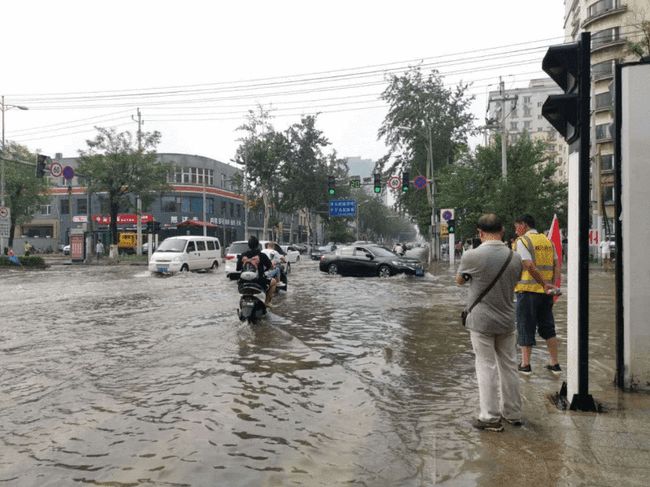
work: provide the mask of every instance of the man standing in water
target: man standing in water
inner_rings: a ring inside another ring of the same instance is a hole
[[[466,326],[469,330],[475,357],[475,365],[479,390],[480,413],[472,425],[479,430],[503,431],[502,418],[516,426],[521,426],[521,401],[517,368],[516,334],[513,292],[522,270],[521,258],[502,242],[504,232],[502,223],[496,215],[489,213],[480,217],[477,224],[481,243],[478,247],[463,253],[456,278],[457,284],[462,285],[469,282]]]

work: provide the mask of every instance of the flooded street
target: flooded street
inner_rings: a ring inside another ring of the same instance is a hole
[[[276,297],[272,314],[255,327],[239,322],[236,312],[239,297],[235,283],[227,280],[222,272],[184,274],[166,278],[152,277],[140,266],[55,266],[45,271],[5,272],[0,279],[3,324],[0,330],[0,485],[213,486],[307,485],[418,486],[449,482],[453,485],[477,485],[483,437],[469,426],[478,402],[470,342],[458,319],[462,296],[452,281],[452,271],[444,269],[437,275],[419,279],[399,276],[388,279],[330,276],[319,272],[316,261],[296,264],[289,278],[289,291]],[[524,443],[522,432],[509,443],[501,437],[501,452],[518,451]],[[565,344],[563,323],[559,335]]]

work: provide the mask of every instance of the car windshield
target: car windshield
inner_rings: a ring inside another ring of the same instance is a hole
[[[245,252],[249,250],[248,243],[246,242],[233,242],[230,246],[228,250],[228,253],[233,254],[240,254]]]
[[[157,249],[158,252],[183,252],[186,244],[186,240],[173,238],[170,238],[163,241]]]

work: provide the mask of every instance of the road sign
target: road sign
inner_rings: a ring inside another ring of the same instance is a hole
[[[357,200],[329,200],[329,216],[334,217],[356,217]]]
[[[397,176],[391,176],[388,181],[388,185],[391,189],[396,190],[400,188],[402,183],[401,184],[401,179]]]
[[[9,207],[0,206],[0,237],[4,239],[8,239],[9,237],[11,219],[10,221],[11,212]]]
[[[63,169],[63,174],[64,178],[68,180],[72,180],[74,177],[74,169],[70,166],[65,166]]]
[[[440,234],[443,238],[444,237],[449,235],[448,229],[448,226],[443,220],[440,225]]]
[[[600,241],[599,237],[599,233],[598,229],[593,229],[589,230],[589,245],[599,245]]]
[[[53,162],[50,166],[49,171],[50,169],[50,174],[54,177],[58,177],[62,175],[63,171],[62,165],[57,162]]]
[[[416,177],[413,181],[413,184],[417,190],[425,188],[427,184],[427,178],[421,175]]]
[[[440,212],[441,217],[441,221],[445,221],[446,222],[455,218],[455,213],[454,209],[441,209]]]

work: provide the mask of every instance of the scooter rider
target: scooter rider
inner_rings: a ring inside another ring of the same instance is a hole
[[[271,298],[272,294],[275,290],[275,280],[271,279],[270,285],[265,273],[273,268],[272,263],[268,256],[261,251],[258,237],[252,236],[248,240],[248,244],[249,250],[241,254],[238,259],[236,269],[241,272],[245,263],[250,262],[257,268],[258,274],[257,282],[262,288],[266,290],[266,297],[265,301],[266,307],[270,305]]]

